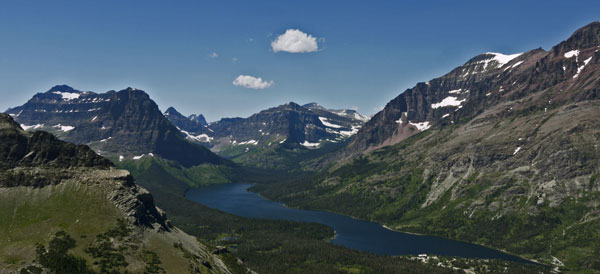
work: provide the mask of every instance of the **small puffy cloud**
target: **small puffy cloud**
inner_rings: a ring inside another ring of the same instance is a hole
[[[272,49],[274,52],[285,51],[283,52],[298,53],[313,52],[318,50],[317,38],[303,32],[297,29],[289,29],[283,34],[278,36],[271,44]]]
[[[255,77],[247,75],[240,75],[233,81],[233,85],[247,88],[256,89],[263,89],[268,88],[274,84],[274,81],[265,81],[260,77]]]
[[[232,57],[232,62],[237,62],[239,59],[235,57]]]
[[[213,52],[209,54],[209,57],[212,58],[217,58],[218,56],[219,55],[215,52]]]

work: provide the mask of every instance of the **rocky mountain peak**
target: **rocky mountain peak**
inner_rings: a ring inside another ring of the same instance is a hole
[[[324,110],[325,108],[317,103],[316,102],[313,102],[309,103],[302,105],[304,107],[310,109],[322,109]]]
[[[71,92],[80,93],[81,91],[75,89],[67,85],[63,85],[65,84],[61,85],[56,85],[52,87],[52,88],[47,91],[48,93],[57,91],[60,92]]]
[[[99,156],[91,150],[88,146],[82,145],[75,145],[63,142],[59,140],[51,134],[43,131],[27,132],[22,129],[9,115],[4,114],[0,114],[0,170],[5,170],[14,168],[18,166],[38,166],[42,165],[59,168],[88,167],[107,168],[113,166],[111,162]],[[31,180],[28,184],[38,186],[51,183],[39,178],[37,179],[36,175],[32,175]],[[0,185],[5,183],[12,184],[12,182],[6,178],[0,178]]]
[[[301,110],[305,109],[305,108],[298,104],[294,102],[289,102],[285,104],[278,107],[279,108],[294,110]]]
[[[6,130],[19,131],[23,131],[18,123],[13,120],[9,115],[2,113],[0,113],[0,130]]]
[[[48,94],[37,94],[24,105],[6,110],[23,128],[44,130],[55,134],[63,140],[79,144],[87,144],[103,155],[116,156],[120,158],[130,158],[141,155],[156,155],[167,159],[176,161],[186,166],[196,165],[207,162],[218,164],[224,162],[220,158],[201,146],[187,142],[177,128],[165,118],[156,104],[145,91],[129,87],[118,92],[112,91],[98,94],[91,92],[68,92],[75,90],[64,87],[60,87]]]
[[[553,47],[552,51],[556,56],[563,55],[568,52],[573,51],[580,51],[591,48],[600,49],[600,21],[596,21],[589,24],[581,28],[576,31],[566,40]]]
[[[183,116],[182,114],[177,111],[174,107],[169,107],[164,113],[164,115],[172,115]]]
[[[189,115],[188,118],[189,119],[192,121],[199,123],[200,125],[207,126],[208,124],[208,123],[205,118],[202,114],[191,114],[193,115]]]

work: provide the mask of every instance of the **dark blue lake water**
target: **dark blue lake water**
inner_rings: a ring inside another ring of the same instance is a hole
[[[416,235],[394,231],[385,228],[380,224],[374,222],[359,220],[350,217],[329,212],[297,209],[285,207],[282,203],[267,200],[255,193],[247,191],[251,184],[221,184],[192,190],[186,192],[186,197],[191,200],[219,210],[243,217],[252,218],[287,220],[318,223],[326,225],[334,229],[337,234],[332,243],[354,249],[385,255],[405,255],[430,254],[476,258],[491,258],[522,262],[528,262],[521,258],[504,253],[500,251],[473,244],[437,237]]]

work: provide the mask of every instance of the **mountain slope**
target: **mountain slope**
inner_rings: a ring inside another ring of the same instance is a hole
[[[202,115],[195,115],[185,116],[178,112],[175,108],[169,107],[163,114],[169,121],[188,136],[193,135],[199,135],[209,131],[207,127],[208,124]],[[198,141],[205,142],[209,142],[208,136],[206,139],[198,139]]]
[[[600,269],[600,233],[599,186],[596,181],[600,172],[600,153],[597,148],[600,136],[600,22],[595,22],[578,30],[567,40],[546,51],[539,49],[516,55],[485,54],[475,57],[446,75],[409,89],[390,102],[363,127],[345,150],[346,155],[359,155],[331,165],[313,180],[297,181],[264,190],[263,194],[283,201],[288,205],[333,210],[360,217],[382,221],[394,228],[437,235],[489,245],[560,266],[563,262],[567,270]]]
[[[144,189],[136,185],[127,171],[115,169],[111,162],[99,156],[86,146],[65,143],[44,131],[26,132],[7,115],[0,113],[0,272],[16,272],[23,267],[33,273],[43,269],[47,271],[89,273],[97,271],[161,272],[229,273],[224,264],[195,239],[172,226],[161,211],[155,207],[152,196]]]
[[[329,110],[315,103],[308,104],[304,106],[291,102],[280,106],[264,110],[247,118],[225,118],[205,126],[195,122],[181,114],[171,107],[165,112],[165,116],[185,134],[188,140],[197,142],[211,148],[212,151],[245,165],[256,167],[282,169],[298,168],[299,162],[328,152],[332,149],[343,146],[347,139],[358,131],[367,118],[352,110]],[[317,152],[308,151],[318,149],[322,149]]]
[[[592,76],[596,70],[598,43],[598,23],[595,22],[577,31],[567,40],[554,47],[548,52],[538,48],[521,54],[506,55],[498,53],[485,53],[471,59],[466,63],[443,76],[424,83],[419,83],[414,87],[407,90],[391,101],[362,128],[353,140],[350,146],[354,151],[369,151],[383,146],[397,143],[416,133],[435,125],[452,123],[462,119],[467,121],[491,106],[521,98],[534,91],[549,89],[555,99],[569,100],[555,93],[559,90],[569,89],[569,95],[590,96],[580,92],[589,92],[595,81]]]
[[[54,87],[44,93],[39,93],[22,106],[12,108],[6,111],[10,115],[26,129],[41,129],[54,133],[63,140],[79,144],[88,144],[101,155],[129,158],[142,155],[155,155],[178,162],[187,167],[204,163],[217,164],[222,164],[226,162],[202,146],[188,142],[178,129],[174,126],[162,115],[157,106],[144,91],[128,88],[117,92],[111,91],[100,94],[79,91],[64,85]]]

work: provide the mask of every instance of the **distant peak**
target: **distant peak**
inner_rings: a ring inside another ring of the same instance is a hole
[[[193,115],[189,115],[188,118],[189,119],[196,122],[200,123],[200,124],[205,126],[208,125],[208,124],[205,118],[202,114],[191,114]]]
[[[467,64],[476,63],[486,63],[486,64],[491,61],[495,61],[500,65],[498,66],[502,66],[508,63],[512,60],[518,57],[524,53],[506,54],[494,52],[485,52],[487,53],[480,54],[467,61]]]
[[[593,47],[597,47],[600,43],[600,21],[595,21],[575,31],[567,40],[562,42],[553,48],[556,54],[561,54],[567,51],[574,50],[580,50]]]
[[[55,91],[64,92],[81,92],[67,85],[57,85],[46,91],[49,92],[57,92]]]
[[[166,115],[175,115],[182,116],[182,114],[178,112],[175,108],[171,106],[172,107],[170,107],[163,113]]]
[[[118,92],[124,92],[137,96],[142,96],[150,98],[149,97],[149,95],[144,91],[143,90],[130,87],[127,87],[127,88],[120,91]]]
[[[593,32],[600,33],[600,21],[594,21],[583,27],[575,31],[574,35],[581,32]]]
[[[20,125],[16,122],[13,119],[10,115],[2,113],[0,113],[0,130],[3,129],[9,128],[10,129],[20,129]]]
[[[301,107],[300,105],[294,102],[291,101],[283,105],[284,106],[288,107],[297,108]]]

